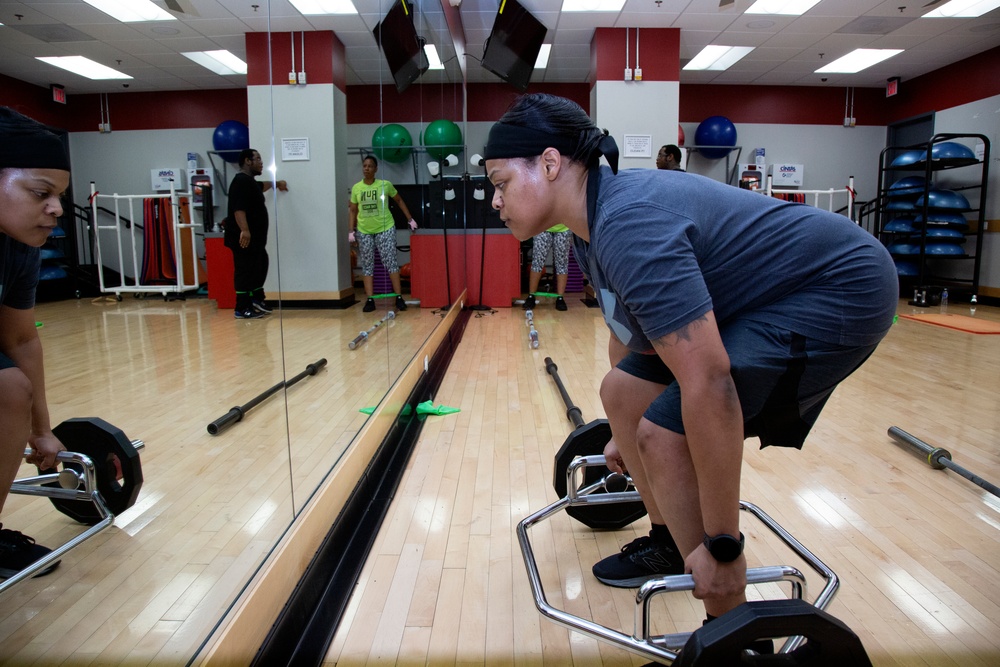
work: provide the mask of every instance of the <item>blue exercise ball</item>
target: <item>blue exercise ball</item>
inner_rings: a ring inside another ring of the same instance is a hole
[[[737,133],[734,123],[724,116],[711,116],[700,123],[696,129],[695,142],[697,146],[726,147],[724,146],[735,147],[737,140]],[[699,148],[699,153],[708,159],[718,159],[726,156],[730,151],[725,148]]]
[[[249,131],[247,126],[242,122],[234,120],[225,120],[215,128],[213,135],[213,148],[225,161],[236,164],[241,151],[249,148]]]

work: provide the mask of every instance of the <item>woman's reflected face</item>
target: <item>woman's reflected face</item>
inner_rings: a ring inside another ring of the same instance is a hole
[[[374,159],[368,156],[363,162],[363,176],[366,181],[374,179],[377,169],[377,165]]]

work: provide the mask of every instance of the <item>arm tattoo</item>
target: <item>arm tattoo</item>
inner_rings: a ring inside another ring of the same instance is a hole
[[[693,330],[708,321],[706,316],[702,315],[691,322],[672,332],[652,341],[651,342],[655,348],[664,348],[673,346],[682,341],[691,341],[693,337]]]

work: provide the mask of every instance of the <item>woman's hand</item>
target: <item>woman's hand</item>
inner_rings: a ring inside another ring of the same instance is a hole
[[[613,472],[621,474],[627,474],[627,469],[618,449],[617,444],[613,438],[608,441],[605,447],[603,453],[605,457],[607,467]]]
[[[239,240],[239,244],[241,248],[246,248],[250,245],[251,235],[249,231],[241,231]]]
[[[416,231],[418,228],[418,226],[414,219],[410,218],[408,221],[408,224],[411,230],[412,231]]]
[[[29,438],[29,442],[32,452],[26,458],[27,463],[34,464],[41,470],[48,470],[56,468],[56,458],[58,453],[67,450],[54,434],[51,431],[46,434]]]
[[[349,243],[353,245],[356,241],[355,232],[350,230],[349,235]]]
[[[705,546],[701,544],[685,558],[685,571],[693,576],[696,585],[692,593],[696,599],[721,602],[725,607],[734,606],[742,601],[747,582],[746,576],[747,566],[745,555],[741,554],[737,559],[729,563],[720,563],[710,554]]]

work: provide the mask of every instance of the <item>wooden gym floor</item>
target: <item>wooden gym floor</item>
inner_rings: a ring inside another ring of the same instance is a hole
[[[859,634],[875,665],[962,666],[1000,664],[1000,500],[953,473],[934,470],[886,436],[893,424],[924,440],[951,450],[957,463],[996,483],[1000,478],[1000,336],[973,335],[900,319],[871,360],[836,392],[803,451],[759,450],[755,439],[746,444],[742,497],[760,506],[837,572],[843,585],[829,610]],[[571,397],[587,421],[603,416],[596,390],[607,367],[607,332],[598,311],[571,299],[569,312],[557,313],[550,303],[534,310],[541,346],[529,349],[522,311],[514,308],[471,320],[436,401],[463,409],[458,415],[429,419],[326,660],[329,665],[641,665],[648,660],[545,621],[535,610],[515,533],[517,522],[555,500],[551,479],[554,454],[573,427],[542,359],[552,356]],[[550,604],[630,635],[633,628],[634,591],[604,587],[591,576],[590,565],[649,529],[647,518],[616,532],[596,532],[562,514],[534,527],[530,533]],[[704,619],[701,605],[684,593],[659,604],[658,632],[693,630]],[[743,518],[752,564],[799,564],[751,518]],[[1000,319],[998,310],[979,307],[976,318]],[[969,308],[953,305],[950,312],[967,315]],[[920,312],[900,302],[900,312]]]
[[[345,343],[375,320],[355,307],[347,311],[288,311],[261,321],[239,322],[207,301],[126,300],[39,304],[53,420],[99,415],[148,444],[142,455],[145,483],[137,504],[118,518],[117,525],[71,551],[53,575],[20,584],[0,597],[0,664],[183,664],[190,660],[365,418],[357,409],[375,404],[439,318],[429,311],[410,310],[350,355]],[[997,665],[1000,657],[1000,501],[951,472],[933,470],[885,434],[894,425],[953,453],[955,461],[994,483],[1000,482],[1000,336],[973,335],[901,319],[870,361],[837,391],[802,452],[746,448],[742,496],[766,511],[841,575],[842,587],[829,610],[858,633],[876,665]],[[460,414],[429,418],[326,660],[331,664],[466,664],[639,665],[646,660],[543,620],[534,607],[514,531],[521,518],[555,500],[551,485],[553,456],[571,429],[561,400],[541,360],[550,355],[586,421],[604,416],[596,392],[607,365],[607,332],[600,315],[573,298],[567,313],[542,303],[535,312],[542,345],[529,349],[522,310],[508,309],[473,317],[434,403],[461,408]],[[633,591],[607,588],[593,580],[589,566],[649,528],[646,518],[618,532],[596,532],[562,515],[534,528],[531,534],[549,598],[557,607],[631,633]],[[2,516],[3,523],[52,546],[81,530],[43,499],[10,496]],[[244,422],[213,438],[205,433],[207,423],[322,356],[330,361],[326,370],[257,407]],[[691,629],[702,619],[701,605],[680,594],[659,603],[656,632]],[[744,522],[752,564],[796,564],[748,517]],[[1000,309],[980,306],[975,317],[1000,321]],[[951,313],[968,314],[968,307],[952,304]],[[921,312],[900,302],[900,313]]]

